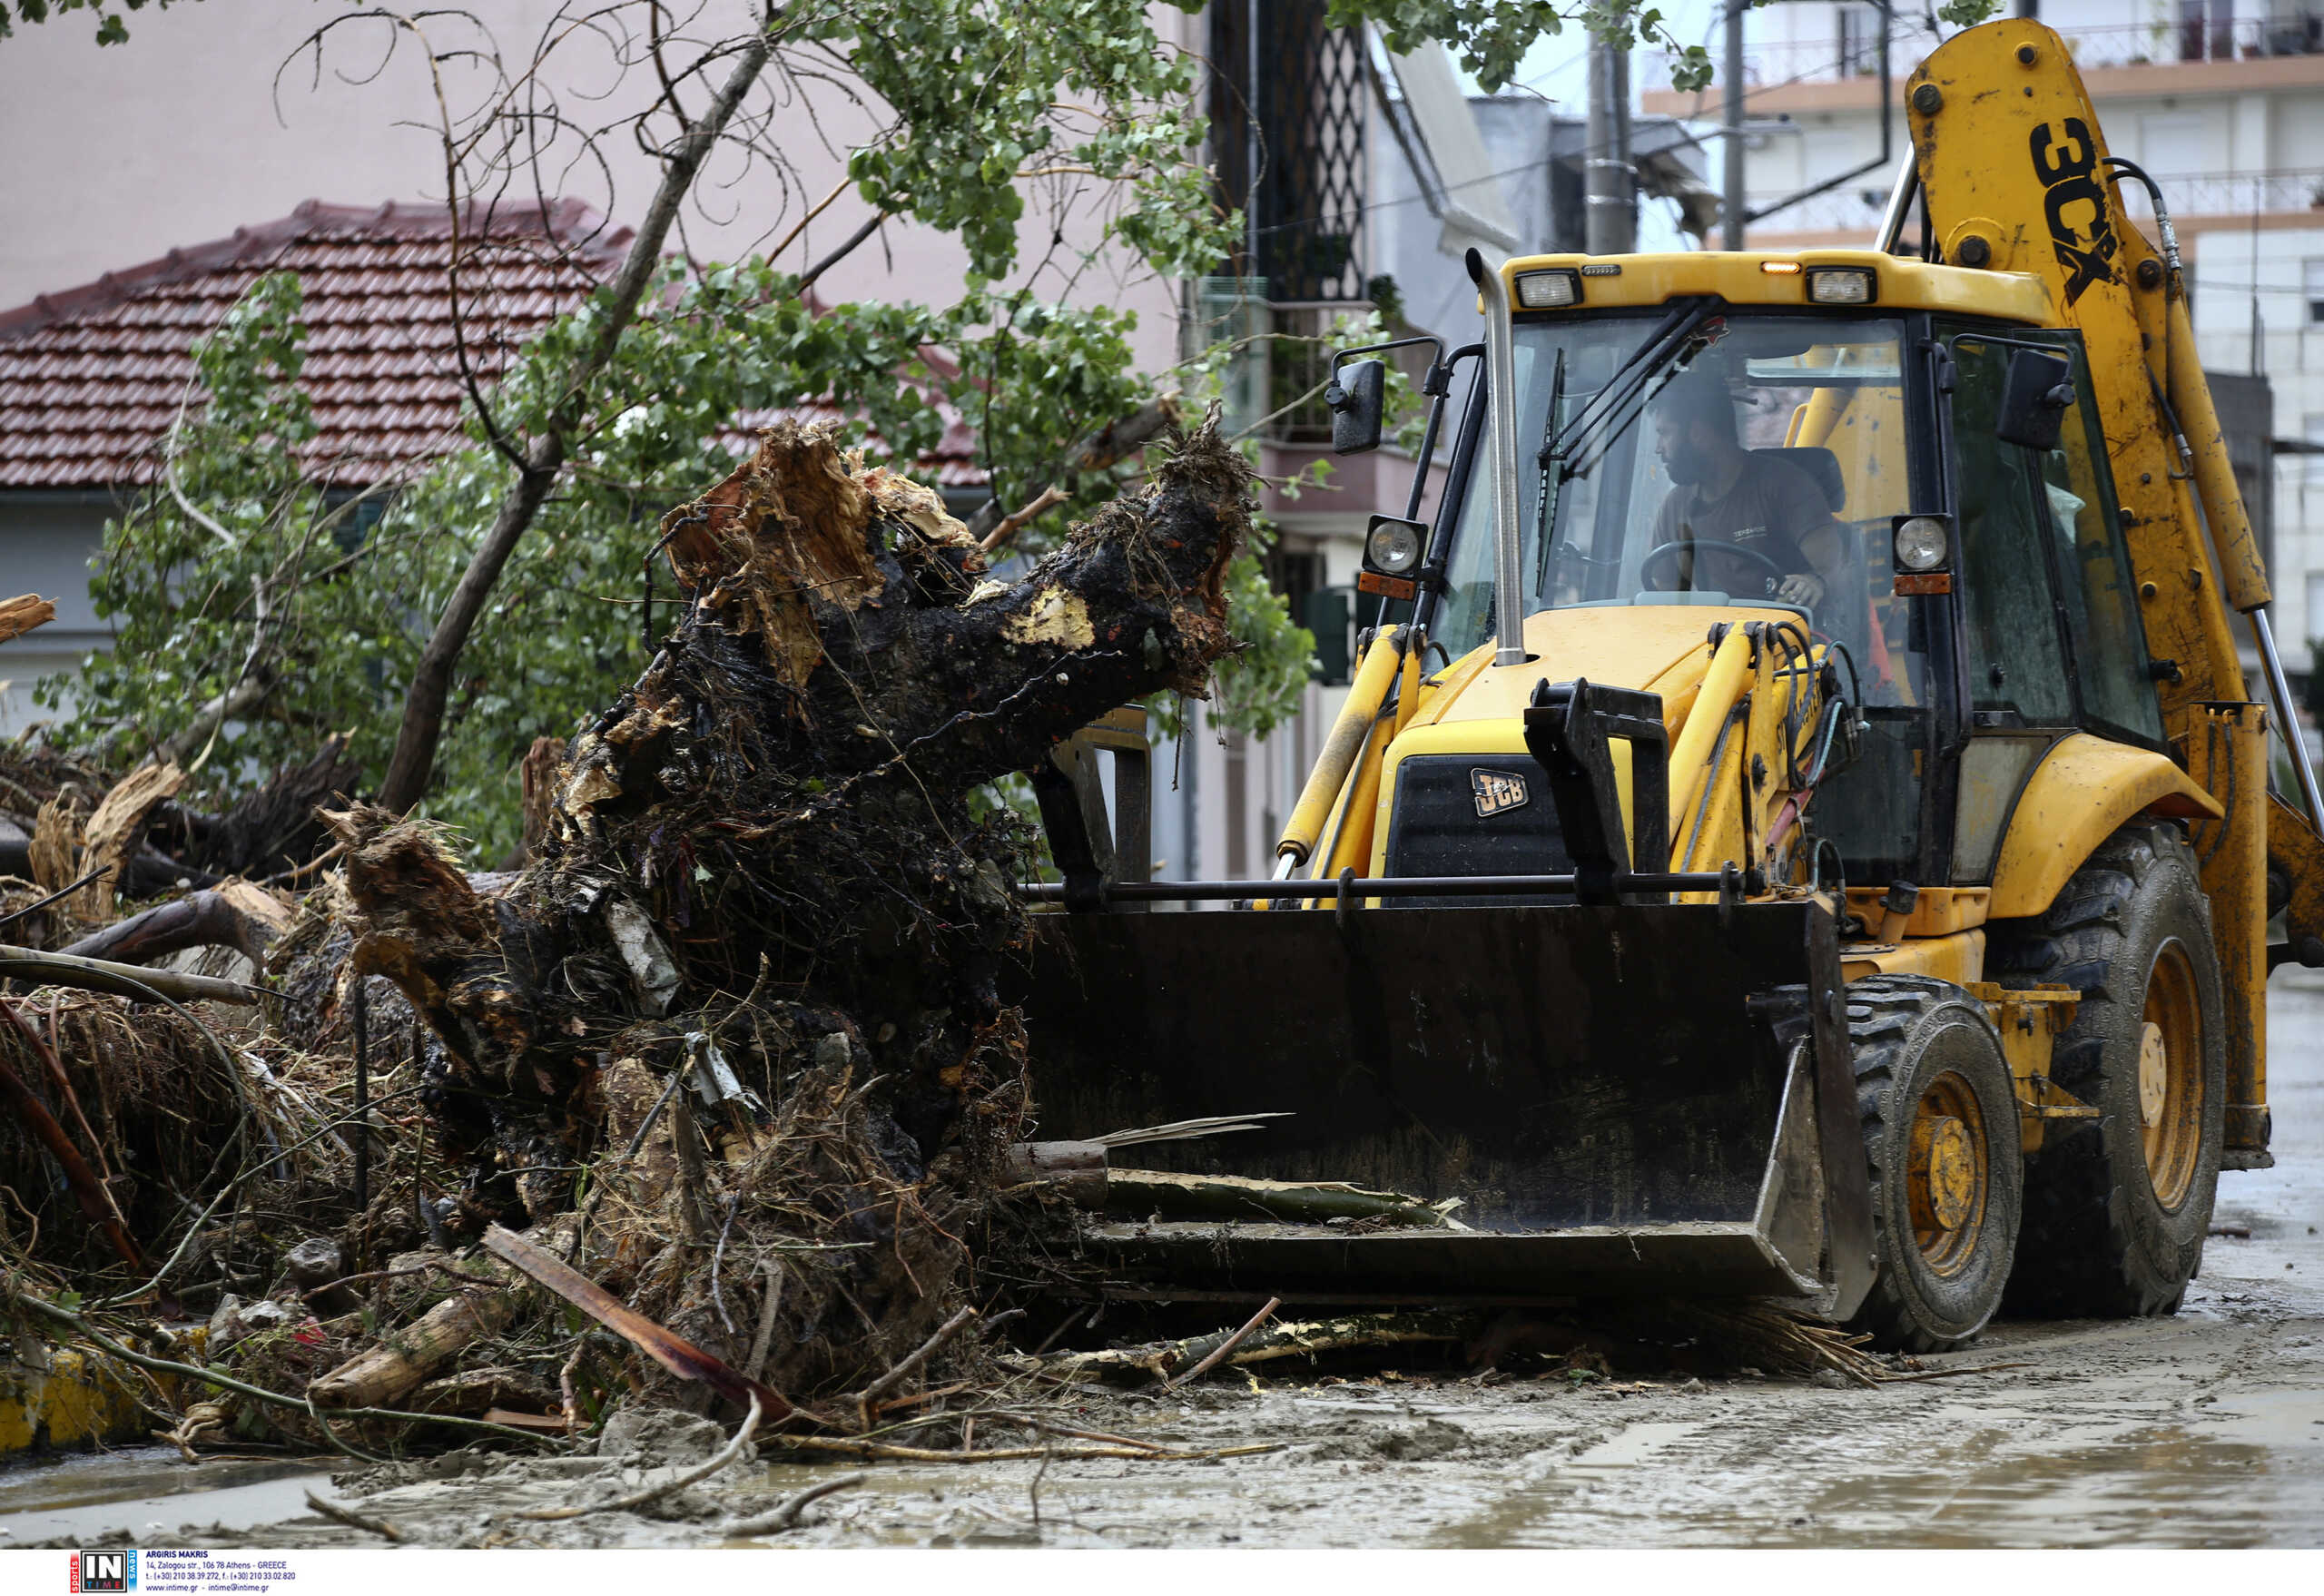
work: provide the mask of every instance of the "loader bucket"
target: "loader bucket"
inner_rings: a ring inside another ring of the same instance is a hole
[[[1762,904],[1500,907],[1040,915],[1024,993],[1041,1138],[1076,1138],[1213,1115],[1289,1111],[1256,1132],[1119,1149],[1115,1164],[1298,1182],[1335,1181],[1458,1204],[1444,1227],[1335,1225],[1110,1214],[1092,1232],[1121,1275],[1158,1291],[1250,1290],[1305,1300],[1526,1299],[1629,1294],[1807,1296],[1844,1315],[1868,1281],[1870,1220],[1830,917],[1814,902]]]

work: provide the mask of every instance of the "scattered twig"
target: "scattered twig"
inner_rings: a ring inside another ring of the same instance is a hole
[[[342,855],[349,845],[343,838],[335,842],[324,852],[304,863],[263,878],[260,884],[266,886],[286,885],[319,870]]]
[[[1054,506],[1065,502],[1068,496],[1063,488],[1052,484],[1023,507],[1003,517],[997,527],[980,540],[980,547],[987,554],[994,553],[1009,543],[1023,527]]]
[[[752,1395],[745,1418],[729,1443],[707,1462],[668,1480],[609,1501],[549,1509],[525,1510],[515,1515],[525,1520],[539,1522],[566,1521],[601,1512],[630,1511],[649,1504],[699,1483],[730,1465],[749,1447],[755,1434],[763,1410],[756,1394]]]
[[[974,1306],[965,1306],[954,1314],[923,1344],[862,1392],[856,1400],[863,1428],[870,1429],[879,1399],[910,1375],[966,1325],[980,1315]]]
[[[1224,1360],[1250,1335],[1259,1328],[1282,1305],[1280,1297],[1271,1297],[1256,1314],[1189,1371],[1165,1383],[1164,1389],[1169,1391],[1199,1379]]]
[[[5,1062],[0,1060],[0,1092],[22,1123],[39,1141],[58,1165],[85,1217],[103,1234],[113,1249],[134,1269],[144,1269],[143,1258],[121,1221],[110,1196],[55,1118]],[[0,1014],[22,1036],[34,1053],[61,1075],[61,1067],[34,1030],[23,1019],[13,1003],[0,1000]]]
[[[342,1504],[331,1502],[309,1491],[305,1494],[306,1504],[314,1512],[325,1518],[354,1529],[379,1535],[392,1542],[403,1542],[409,1538],[406,1532],[390,1520],[362,1513]]]
[[[69,896],[112,872],[116,867],[107,864],[92,871],[63,887],[0,917],[0,925],[6,925]]]
[[[1969,1367],[1951,1368],[1905,1374],[1881,1374],[1877,1380],[1878,1384],[1915,1383],[1964,1375],[1982,1374],[2032,1366],[2028,1361],[2015,1361]]]
[[[762,1303],[762,1311],[744,1374],[747,1378],[756,1381],[763,1378],[781,1302],[784,1278],[779,1261],[764,1258],[762,1262],[762,1272],[766,1283]]]
[[[873,1459],[916,1462],[959,1463],[989,1463],[1052,1457],[1058,1461],[1095,1461],[1107,1460],[1198,1462],[1212,1459],[1260,1454],[1280,1450],[1282,1443],[1268,1443],[1206,1450],[1165,1450],[1116,1445],[1060,1448],[1038,1446],[948,1451],[919,1448],[841,1436],[781,1435],[773,1438],[773,1443],[795,1450],[840,1453]]]
[[[794,1494],[775,1510],[760,1517],[737,1521],[723,1527],[722,1533],[728,1537],[745,1537],[783,1532],[793,1527],[804,1508],[824,1496],[862,1484],[868,1479],[862,1472],[841,1476],[809,1488]]]

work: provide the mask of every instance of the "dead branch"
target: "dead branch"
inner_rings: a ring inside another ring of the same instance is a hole
[[[596,1284],[517,1234],[495,1226],[485,1234],[485,1247],[625,1337],[675,1375],[708,1385],[729,1399],[771,1414],[777,1422],[809,1416],[774,1390],[744,1376],[709,1354],[633,1311]]]
[[[34,594],[25,594],[0,601],[0,643],[11,641],[54,619],[54,603]]]
[[[221,979],[0,944],[0,978],[72,987],[145,1000],[153,993],[184,1001],[202,1000],[236,1005],[255,1005],[265,994],[263,990]]]
[[[809,1505],[825,1496],[862,1484],[868,1477],[862,1473],[854,1473],[824,1482],[795,1493],[774,1511],[754,1518],[734,1521],[722,1527],[721,1534],[730,1539],[783,1532],[795,1526],[802,1512]]]
[[[1174,1376],[1164,1384],[1165,1391],[1198,1380],[1223,1361],[1265,1324],[1282,1305],[1279,1297],[1271,1298],[1245,1324],[1205,1356],[1191,1369],[1182,1375]]]
[[[407,1532],[390,1520],[360,1512],[343,1504],[332,1502],[310,1491],[304,1496],[307,1505],[322,1517],[354,1529],[380,1536],[389,1542],[400,1543],[409,1540]]]
[[[192,947],[220,946],[231,948],[262,970],[267,950],[289,918],[287,912],[280,914],[281,924],[268,924],[221,890],[206,889],[144,911],[87,935],[61,951],[65,955],[140,965]]]

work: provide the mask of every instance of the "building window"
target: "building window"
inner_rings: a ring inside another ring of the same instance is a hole
[[[2235,58],[2234,0],[2180,0],[2178,10],[2178,49],[2181,61],[2230,60]]]
[[[2324,324],[2324,259],[2310,258],[2302,261],[2303,297],[2306,303],[2306,320],[2310,325]]]
[[[1837,8],[1837,74],[1843,77],[1873,74],[1877,72],[1880,38],[1880,17],[1873,7],[1863,5],[1843,5]]]

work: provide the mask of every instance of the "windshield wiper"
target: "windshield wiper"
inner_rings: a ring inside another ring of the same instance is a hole
[[[1576,418],[1542,448],[1541,463],[1545,475],[1554,462],[1562,479],[1570,479],[1590,469],[1622,436],[1651,400],[1710,340],[1700,336],[1705,324],[1713,320],[1714,303],[1705,300],[1674,311],[1638,349]]]
[[[1535,590],[1539,596],[1550,594],[1555,573],[1556,552],[1551,540],[1556,509],[1563,481],[1561,475],[1549,468],[1561,431],[1560,418],[1567,380],[1567,353],[1561,343],[1555,355],[1541,449],[1537,532],[1540,560]]]

